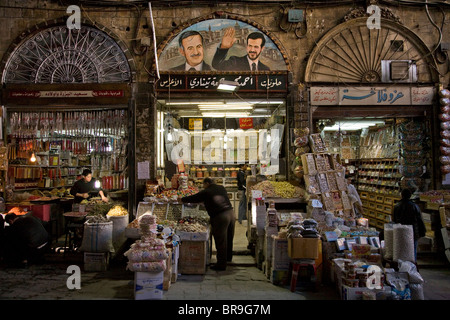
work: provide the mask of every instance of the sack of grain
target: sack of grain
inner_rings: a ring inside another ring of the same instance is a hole
[[[393,260],[396,261],[401,260],[406,261],[410,261],[415,262],[414,247],[414,235],[413,230],[411,225],[395,224],[393,228]]]

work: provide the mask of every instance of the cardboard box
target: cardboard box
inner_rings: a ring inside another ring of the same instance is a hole
[[[288,254],[291,259],[318,259],[319,250],[318,250],[320,239],[316,238],[288,238]]]
[[[288,270],[289,268],[290,259],[288,253],[288,243],[287,239],[278,238],[276,237],[272,237],[273,239],[272,248],[272,252],[271,257],[272,261],[271,265],[274,270]]]
[[[109,253],[98,253],[84,252],[84,271],[89,272],[105,271],[108,269],[109,263]]]
[[[205,274],[206,270],[207,254],[207,241],[182,241],[180,247],[180,253],[179,257],[178,262],[179,273],[184,274]]]
[[[373,291],[376,295],[376,300],[386,300],[387,296],[390,295],[391,291],[391,287],[390,286],[386,286],[382,289],[370,289],[366,287],[349,287],[343,284],[342,289],[342,299],[345,300],[362,300],[363,298],[363,292],[368,292]]]
[[[209,231],[205,232],[192,232],[178,231],[175,233],[179,236],[181,241],[208,241],[209,237]]]
[[[163,296],[163,290],[164,272],[135,272],[135,277],[134,281],[135,289],[135,300],[161,300]]]

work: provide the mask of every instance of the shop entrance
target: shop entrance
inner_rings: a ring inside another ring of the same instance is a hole
[[[236,219],[233,251],[240,254],[249,252],[248,227],[249,221],[245,219],[239,224],[239,214],[240,196],[237,183],[237,174],[241,163],[249,164],[245,175],[261,174],[261,163],[258,157],[258,148],[261,134],[269,132],[271,128],[278,128],[279,124],[283,130],[286,122],[286,102],[282,99],[261,99],[237,98],[236,93],[234,99],[162,99],[158,100],[158,176],[165,181],[166,187],[172,187],[173,177],[180,173],[180,166],[172,157],[179,141],[183,140],[181,133],[190,140],[188,158],[184,149],[184,172],[188,175],[189,185],[197,191],[202,189],[203,178],[210,177],[217,184],[223,185],[226,189],[235,212]],[[283,141],[280,141],[280,170],[277,175],[286,175]],[[190,210],[190,215],[208,217],[201,205],[198,212]],[[218,148],[212,153],[213,159],[205,158],[207,148]],[[250,210],[250,201],[247,196],[246,208]],[[215,244],[212,240],[212,251],[215,252]],[[240,135],[244,136],[244,140],[240,140]],[[220,157],[216,150],[221,150]]]
[[[397,110],[395,116],[388,110],[379,109],[371,116],[362,112],[352,117],[338,116],[337,111],[327,113],[327,118],[319,106],[317,114],[313,112],[313,127],[315,131],[320,133],[332,152],[340,155],[341,163],[346,167],[346,176],[357,189],[361,199],[363,208],[363,216],[369,220],[369,225],[383,230],[384,224],[393,220],[391,204],[381,203],[378,209],[375,200],[376,196],[387,199],[399,199],[401,190],[408,187],[419,193],[432,189],[433,171],[431,119],[424,110],[417,108],[415,113],[406,115]]]

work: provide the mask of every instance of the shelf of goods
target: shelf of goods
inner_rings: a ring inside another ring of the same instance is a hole
[[[126,167],[127,123],[125,110],[104,110],[102,111],[76,112],[13,112],[9,114],[8,123],[8,142],[7,146],[8,158],[8,174],[10,187],[16,191],[21,191],[44,188],[68,187],[72,185],[77,179],[85,168],[91,169],[94,177],[101,179],[103,189],[108,190],[126,189],[126,177],[124,173]],[[32,154],[36,156],[36,162],[30,162]]]
[[[393,209],[395,204],[400,201],[400,197],[389,195],[377,193],[362,191],[360,195],[364,210],[364,217],[369,218],[369,225],[375,227],[379,229],[384,229],[384,224],[393,221]]]
[[[359,192],[375,192],[390,195],[396,195],[400,194],[400,181],[402,176],[399,170],[399,162],[395,159],[368,159],[366,160],[360,160],[358,168],[358,173],[357,184]]]
[[[189,177],[194,181],[194,185],[199,188],[202,188],[203,179],[208,177],[212,179],[217,184],[222,185],[227,188],[237,188],[237,174],[239,170],[239,166],[237,164],[223,165],[211,165],[203,164],[196,166],[191,166],[189,169]],[[250,169],[249,168],[245,174],[250,175]]]

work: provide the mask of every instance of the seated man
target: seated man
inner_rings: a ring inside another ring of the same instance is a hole
[[[35,263],[43,261],[45,251],[50,243],[50,238],[48,233],[39,219],[32,216],[28,216],[20,217],[13,213],[6,215],[5,220],[10,226],[6,228],[5,232],[4,255],[5,262],[12,265],[25,266],[29,263]]]

